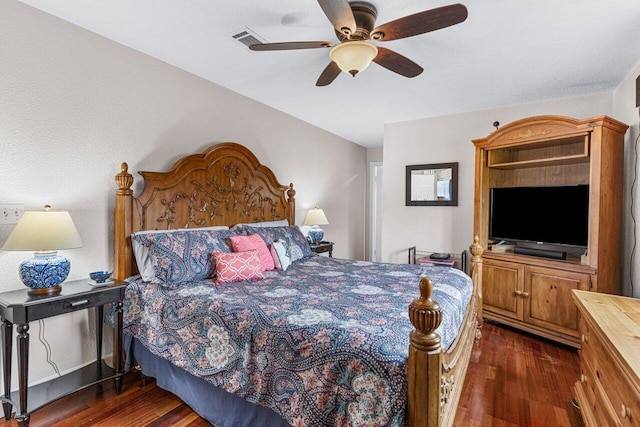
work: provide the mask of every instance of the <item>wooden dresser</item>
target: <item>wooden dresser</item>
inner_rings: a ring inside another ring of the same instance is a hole
[[[631,298],[577,290],[573,290],[573,296],[579,311],[579,326],[582,343],[580,353],[581,376],[575,385],[576,396],[585,425],[598,427],[605,426],[631,426],[640,427],[640,299]]]

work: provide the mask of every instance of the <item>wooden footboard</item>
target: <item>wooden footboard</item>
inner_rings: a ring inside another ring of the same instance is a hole
[[[481,304],[482,250],[477,235],[470,249],[472,254],[471,265],[471,275],[474,286],[474,291],[458,336],[448,351],[442,349],[440,336],[435,332],[441,322],[443,314],[439,304],[430,298],[433,286],[429,278],[423,278],[420,283],[420,298],[413,301],[409,308],[409,315],[415,330],[410,333],[410,340],[407,376],[408,385],[407,406],[409,427],[445,427],[453,424],[468,364],[475,339],[480,337],[479,327],[481,323]]]

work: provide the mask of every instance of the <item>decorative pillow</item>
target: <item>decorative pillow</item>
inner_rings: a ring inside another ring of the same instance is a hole
[[[270,251],[273,258],[276,269],[286,271],[291,263],[291,259],[288,253],[286,242],[283,240],[275,240],[271,245]]]
[[[288,252],[292,263],[300,259],[316,255],[311,249],[307,240],[298,227],[294,225],[295,226],[259,228],[248,226],[242,226],[240,231],[243,231],[247,234],[258,234],[269,247],[275,240],[285,240]]]
[[[208,227],[185,229],[155,230],[150,230],[138,231],[132,235],[132,250],[138,266],[139,271],[143,279],[148,282],[154,281],[155,273],[152,263],[149,257],[149,247],[140,243],[140,239],[135,237],[149,234],[168,233],[174,233],[180,231],[203,231],[227,230],[230,228],[226,226],[211,226],[213,227]]]
[[[231,253],[217,252],[213,252],[213,257],[216,267],[217,273],[216,280],[216,284],[222,284],[232,282],[237,282],[247,280],[262,279],[263,277],[261,270],[259,250],[250,250],[248,251]]]
[[[228,239],[236,233],[227,229],[208,229],[187,229],[152,232],[148,231],[133,233],[132,238],[134,253],[141,276],[145,281],[168,285],[181,284],[185,282],[200,280],[215,276],[215,266],[212,261],[211,256],[214,251],[223,252],[232,252],[230,244]]]
[[[234,252],[239,252],[252,250],[256,250],[259,252],[261,271],[273,270],[275,268],[274,261],[263,239],[257,234],[251,234],[253,235],[241,236],[232,236],[230,239],[232,248]]]

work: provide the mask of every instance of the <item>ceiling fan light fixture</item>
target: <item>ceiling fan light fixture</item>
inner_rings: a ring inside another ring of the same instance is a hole
[[[351,41],[347,42],[344,42],[334,47],[330,52],[330,59],[335,62],[341,70],[354,76],[365,69],[377,55],[378,51],[377,47],[364,41]]]

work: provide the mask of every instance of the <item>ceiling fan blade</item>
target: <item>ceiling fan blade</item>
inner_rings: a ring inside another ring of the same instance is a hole
[[[324,41],[305,41],[303,42],[291,42],[269,43],[261,43],[250,45],[249,48],[254,51],[266,51],[289,50],[303,49],[324,48],[332,47],[334,45],[330,42]]]
[[[466,7],[461,4],[454,4],[421,12],[398,19],[384,24],[374,29],[371,36],[372,39],[382,41],[389,41],[413,36],[429,32],[457,24],[465,21],[468,15]]]
[[[338,75],[340,74],[341,70],[333,60],[324,70],[319,77],[316,83],[316,86],[326,86],[333,82]]]
[[[349,35],[355,32],[357,27],[352,9],[347,0],[317,0],[320,6],[329,20],[337,31],[347,35]]]
[[[423,68],[414,62],[404,56],[384,47],[378,47],[378,55],[372,60],[376,63],[389,70],[409,78],[415,77],[423,72]]]

